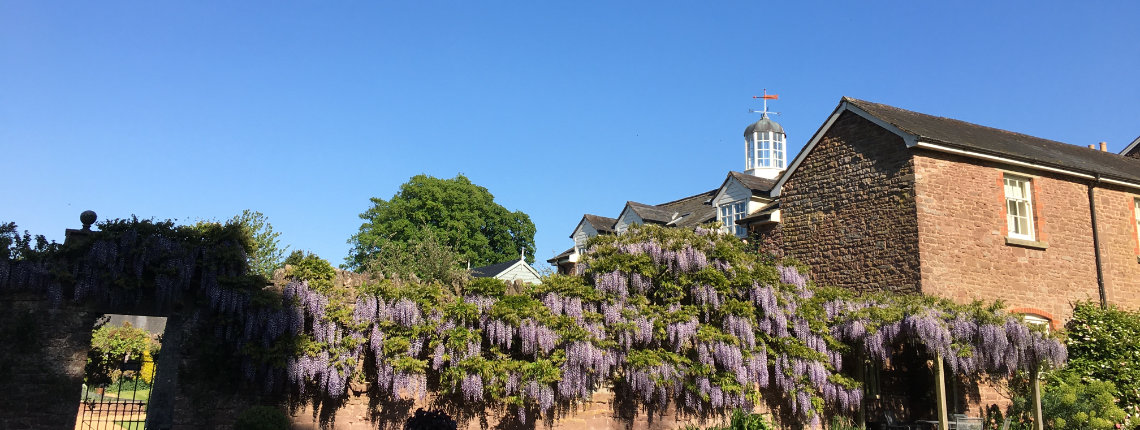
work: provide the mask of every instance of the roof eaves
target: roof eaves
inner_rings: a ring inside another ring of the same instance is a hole
[[[1126,156],[1130,153],[1134,151],[1140,151],[1140,136],[1139,136],[1134,140],[1119,153]]]
[[[938,151],[993,161],[1006,164],[1053,172],[1084,179],[1091,179],[1134,188],[1140,188],[1140,183],[1132,181],[1127,178],[1121,178],[1099,172],[1090,171],[1049,163],[1008,154],[998,153],[965,145],[942,142],[928,142],[924,140],[918,142],[917,147]]]

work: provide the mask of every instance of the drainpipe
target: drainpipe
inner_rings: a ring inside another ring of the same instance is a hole
[[[1089,183],[1088,190],[1088,194],[1091,216],[1091,220],[1097,279],[1101,308],[1107,308],[1107,298],[1104,280],[1101,250],[1099,236],[1099,230],[1097,224],[1097,215],[1094,190],[1096,185],[1100,183],[1100,175],[1098,174],[1093,181]]]

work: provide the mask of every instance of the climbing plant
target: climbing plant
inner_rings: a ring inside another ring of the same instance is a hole
[[[405,400],[441,396],[456,404],[501,410],[512,420],[554,419],[603,387],[613,388],[616,408],[658,414],[673,406],[681,415],[723,415],[764,402],[784,422],[818,423],[830,415],[850,415],[863,399],[862,387],[850,374],[861,356],[885,359],[906,344],[945,358],[951,371],[966,375],[1007,375],[1044,363],[1059,364],[1065,360],[1065,347],[1042,332],[1031,330],[996,304],[958,304],[927,296],[863,295],[813,284],[792,260],[770,261],[748,251],[740,240],[703,227],[693,230],[644,226],[620,235],[594,238],[584,258],[585,276],[552,276],[515,294],[493,278],[464,282],[457,291],[439,284],[384,279],[353,288],[335,281],[337,273],[327,261],[308,254],[290,258],[289,283],[279,290],[265,288],[245,273],[245,247],[240,230],[218,225],[188,229],[136,221],[106,225],[81,246],[65,246],[63,264],[48,264],[40,288],[52,295],[56,284],[75,284],[72,300],[125,300],[150,287],[159,299],[190,292],[210,311],[216,339],[239,357],[246,382],[267,391],[341,399],[356,382],[369,382],[379,400]],[[26,276],[14,284],[30,286]]]

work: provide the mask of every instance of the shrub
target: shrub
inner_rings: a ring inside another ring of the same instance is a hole
[[[1042,393],[1042,411],[1048,428],[1056,430],[1106,430],[1113,429],[1126,418],[1126,414],[1115,402],[1116,389],[1111,382],[1087,379],[1066,369],[1050,375]],[[1017,396],[1010,417],[1022,428],[1030,428],[1031,406],[1028,396]]]
[[[270,406],[254,406],[245,410],[238,418],[234,425],[234,430],[285,430],[289,428],[289,421],[285,414],[277,408]]]
[[[729,424],[726,426],[716,426],[710,427],[706,430],[773,430],[776,428],[764,415],[745,412],[743,410],[737,409],[733,411]],[[685,430],[699,430],[698,426],[690,424],[684,427]]]
[[[86,373],[88,383],[99,384],[117,381],[123,375],[119,369],[121,364],[125,362],[139,360],[144,361],[149,360],[151,355],[157,353],[160,347],[159,343],[145,330],[133,327],[128,323],[124,322],[122,326],[113,326],[103,325],[93,332]]]
[[[1094,302],[1083,302],[1075,305],[1073,319],[1066,324],[1067,339],[1066,344],[1070,354],[1070,360],[1065,371],[1077,374],[1084,378],[1111,382],[1119,392],[1118,404],[1124,407],[1140,405],[1140,312],[1123,310],[1112,306],[1104,309]]]

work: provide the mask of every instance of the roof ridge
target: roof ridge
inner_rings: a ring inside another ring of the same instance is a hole
[[[652,206],[658,206],[658,207],[670,204],[675,203],[705,195],[712,193],[715,194],[719,189],[719,187],[708,191],[704,192],[677,199],[670,201],[658,204]]]
[[[1119,178],[1135,184],[1140,183],[1140,160],[1116,153],[998,128],[947,117],[943,117],[844,96],[842,100],[854,109],[893,127],[900,133],[916,137],[930,144],[943,144],[966,149],[980,153],[1023,160],[1043,166],[1072,170],[1086,174],[1102,175],[1108,178]]]
[[[890,109],[907,113],[974,126],[1012,135],[1021,136],[1063,144],[1088,149],[1089,148],[1055,140],[1018,132],[971,122],[959,119],[929,114],[885,104],[858,99],[844,96],[843,99],[853,102],[857,105],[861,103],[872,105],[876,107]],[[878,118],[914,135],[922,136],[921,135],[889,119],[883,118]]]

